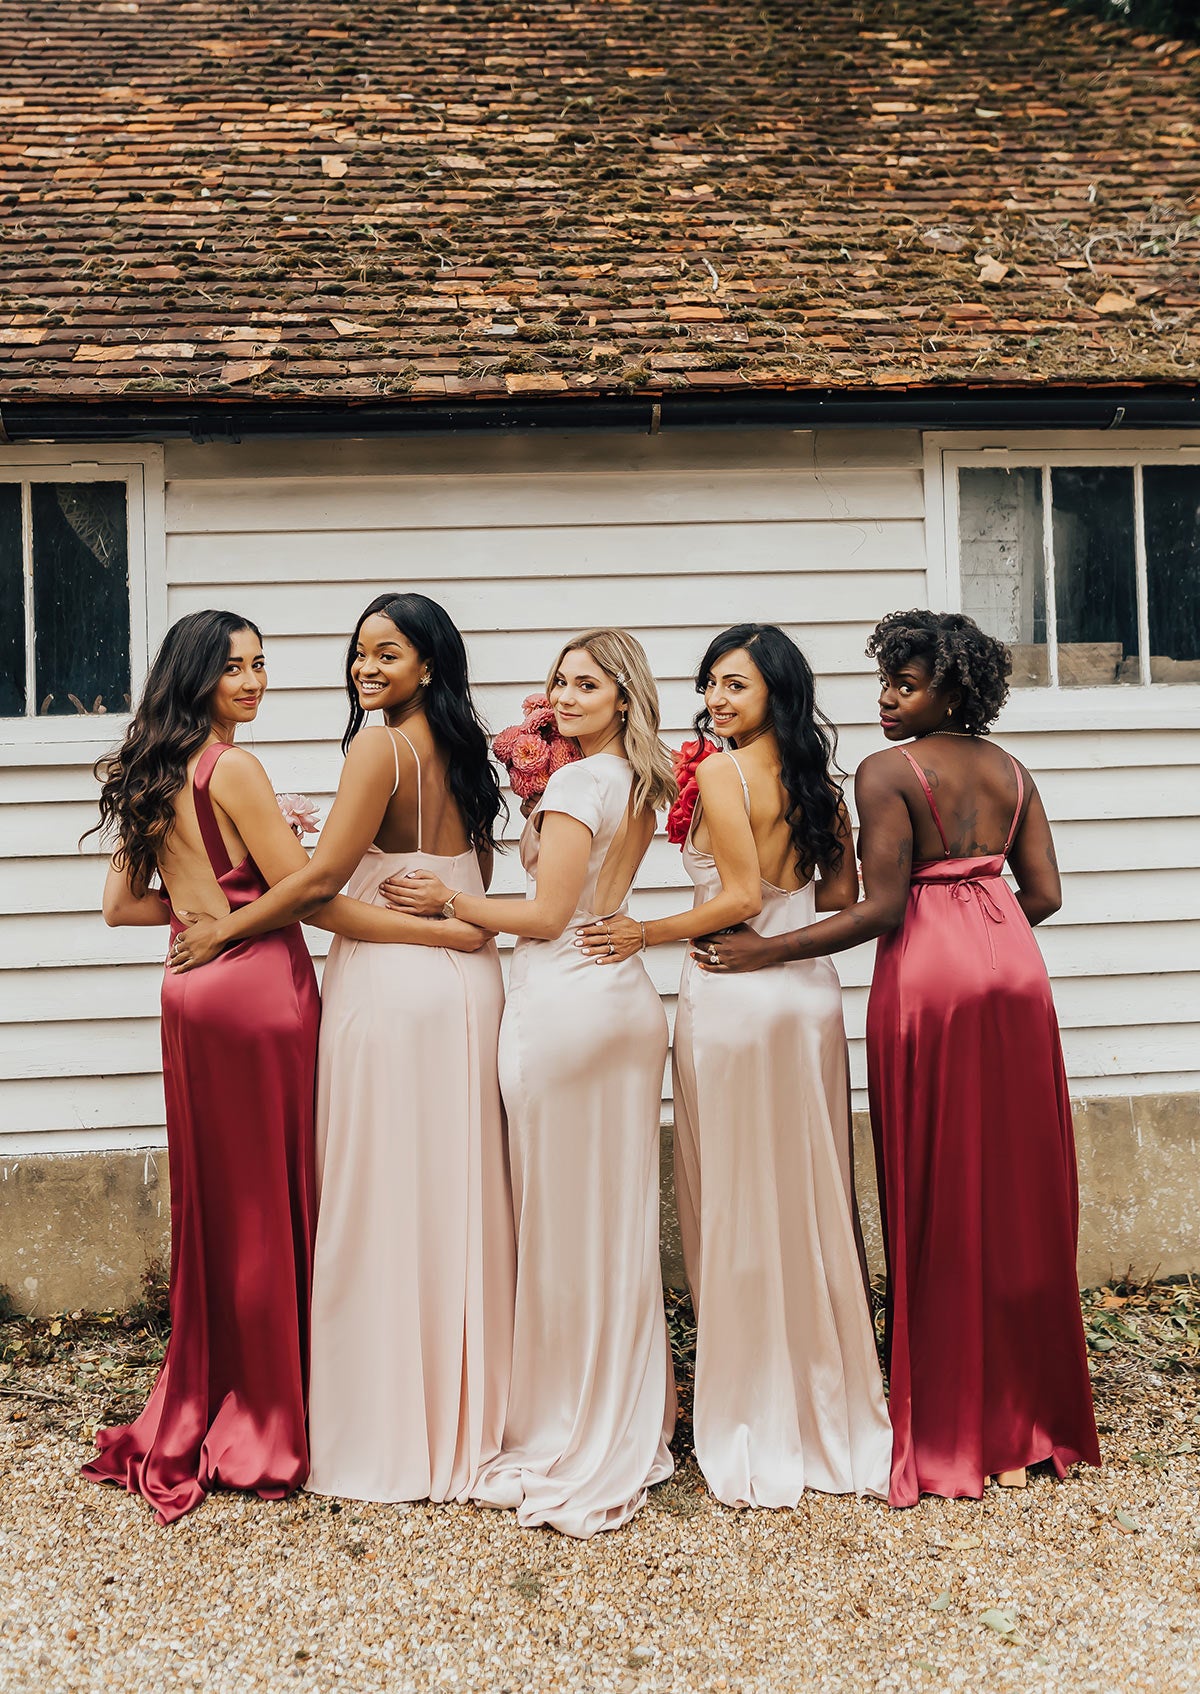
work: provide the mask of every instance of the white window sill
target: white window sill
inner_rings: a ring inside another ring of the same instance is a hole
[[[121,713],[35,718],[0,718],[0,762],[9,767],[20,766],[92,764],[105,752],[118,746],[123,739],[130,720],[130,713]]]
[[[997,725],[998,732],[1071,728],[1104,730],[1131,729],[1182,729],[1200,727],[1200,685],[1189,684],[1113,685],[1103,687],[1077,688],[1026,687],[1012,690]]]

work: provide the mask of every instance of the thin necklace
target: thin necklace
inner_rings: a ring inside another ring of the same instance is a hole
[[[944,735],[962,739],[976,739],[974,732],[941,729],[925,733],[918,739],[924,739],[936,735]]]
[[[593,753],[586,757],[591,757],[598,756],[608,746],[622,735],[624,725],[615,731],[602,745],[600,748],[595,749]]]

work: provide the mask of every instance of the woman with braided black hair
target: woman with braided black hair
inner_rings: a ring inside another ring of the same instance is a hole
[[[890,1499],[896,1507],[915,1504],[921,1493],[979,1498],[990,1475],[1006,1486],[1024,1486],[1027,1466],[1048,1461],[1060,1476],[1076,1461],[1100,1464],[1075,1270],[1078,1198],[1070,1104],[1050,983],[1031,927],[1059,909],[1062,894],[1050,829],[1035,783],[1015,758],[985,739],[1008,694],[1009,652],[965,615],[916,610],[891,614],[877,625],[866,650],[880,664],[880,728],[894,748],[872,754],[860,765],[855,782],[865,899],[796,933],[765,938],[744,930],[698,942],[693,957],[702,968],[723,973],[827,954],[879,937],[867,1024],[870,1105],[879,1173],[888,1275],[887,1346],[894,1439]],[[1017,882],[1015,894],[1002,879],[1006,861]]]

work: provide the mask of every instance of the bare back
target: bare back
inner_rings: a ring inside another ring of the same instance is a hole
[[[756,743],[730,754],[741,776],[761,879],[767,884],[784,892],[793,892],[802,885],[797,868],[797,856],[787,819],[788,799],[778,758],[768,743]],[[711,837],[698,802],[692,840],[700,853],[711,853]]]
[[[174,800],[175,825],[158,862],[159,874],[174,910],[222,916],[230,911],[229,903],[216,878],[201,833],[193,792],[194,775],[207,743],[188,760],[186,781]],[[235,866],[246,860],[248,850],[232,819],[216,801],[212,800],[213,811],[231,864]]]
[[[472,845],[447,781],[445,756],[437,746],[426,721],[412,719],[404,731],[386,729],[395,755],[396,782],[375,838],[375,845],[385,853],[423,852],[438,856],[455,856],[469,851]]]
[[[624,905],[655,831],[655,814],[648,808],[635,816],[633,810],[633,786],[623,819],[609,846],[597,879],[595,903],[597,915],[614,913]]]
[[[896,751],[900,787],[912,822],[914,863],[940,859],[948,853],[955,858],[984,857],[1004,852],[1019,801],[1018,775],[1011,757],[996,744],[970,736],[925,736]],[[929,784],[945,836],[945,846],[917,775],[908,764],[905,753],[917,762]],[[1032,782],[1027,778],[1023,784],[1026,794],[1032,792]]]

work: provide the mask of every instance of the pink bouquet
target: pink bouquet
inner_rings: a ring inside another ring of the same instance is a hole
[[[580,757],[577,741],[559,736],[556,727],[554,713],[545,695],[534,693],[523,699],[522,708],[525,715],[522,721],[503,730],[494,739],[492,745],[495,756],[507,769],[513,791],[523,802],[540,797],[552,773]]]
[[[303,840],[306,835],[316,833],[320,823],[320,813],[313,801],[303,794],[293,793],[277,793],[276,798],[283,817],[299,840]]]

